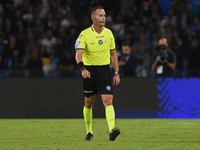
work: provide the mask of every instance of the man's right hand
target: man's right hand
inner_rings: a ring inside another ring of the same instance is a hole
[[[126,62],[122,61],[119,62],[120,66],[124,66]]]
[[[160,56],[157,56],[156,59],[157,62],[165,63],[166,62],[162,61]]]
[[[88,70],[84,69],[80,72],[82,73],[82,77],[85,78],[91,78],[90,73]]]

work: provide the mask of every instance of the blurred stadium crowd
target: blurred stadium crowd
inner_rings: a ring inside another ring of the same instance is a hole
[[[112,30],[115,37],[116,47],[119,58],[120,56],[122,43],[129,42],[132,44],[132,52],[139,62],[147,71],[147,76],[153,76],[151,69],[159,39],[165,37],[168,41],[169,45],[169,49],[175,52],[177,63],[175,76],[191,76],[191,70],[195,70],[194,76],[198,76],[200,67],[200,47],[199,43],[200,37],[200,0],[0,0],[0,70],[17,69],[38,69],[48,73],[53,70],[57,70],[66,71],[65,75],[73,76],[77,74],[77,68],[74,56],[75,52],[75,41],[81,31],[86,28],[91,26],[90,11],[94,6],[103,6],[107,15],[106,27]]]

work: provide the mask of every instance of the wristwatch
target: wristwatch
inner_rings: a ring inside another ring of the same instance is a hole
[[[119,71],[115,72],[115,76],[117,73],[119,76]]]

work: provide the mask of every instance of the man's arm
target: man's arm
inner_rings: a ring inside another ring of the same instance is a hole
[[[78,65],[80,64],[78,63],[83,63],[82,59],[82,57],[84,50],[77,50],[76,53],[75,58]],[[83,78],[90,78],[90,72],[84,68],[84,64],[83,64],[83,68],[82,69],[80,68],[81,69],[81,73]]]
[[[151,69],[153,71],[155,71],[157,68],[157,63],[158,63],[156,59],[155,62],[152,64]]]
[[[84,50],[77,50],[76,53],[75,57],[77,64],[80,62],[84,62],[82,61],[82,57]]]
[[[170,69],[175,70],[176,64],[177,63],[171,63],[166,60],[168,59],[166,59],[163,61],[162,62],[160,56],[157,56],[155,61],[154,64],[153,63],[151,67],[152,71],[154,71],[158,68],[157,67],[158,62],[164,63],[167,64],[167,65]]]
[[[166,59],[164,61],[169,68],[173,70],[175,70],[176,66],[176,56],[174,52],[172,51],[171,50],[172,55],[172,59],[170,59],[170,61]]]
[[[158,66],[157,67],[158,63],[159,62],[164,63],[161,61],[161,57],[159,56],[157,56],[155,61],[152,65],[151,67],[152,71],[155,71],[156,70]]]
[[[115,72],[118,72],[119,70],[118,60],[116,51],[115,50],[110,52],[111,56],[111,61]],[[113,79],[113,83],[114,85],[118,85],[120,82],[119,74],[115,74],[115,75]]]
[[[175,70],[176,64],[177,63],[171,63],[167,61],[167,59],[164,60],[164,61],[170,69]]]

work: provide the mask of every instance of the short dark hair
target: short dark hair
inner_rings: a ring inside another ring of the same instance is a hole
[[[129,42],[124,42],[123,41],[122,46],[127,46],[132,47],[132,44]]]
[[[92,7],[91,14],[91,15],[98,9],[103,9],[103,7],[101,6],[97,6],[93,8]]]

